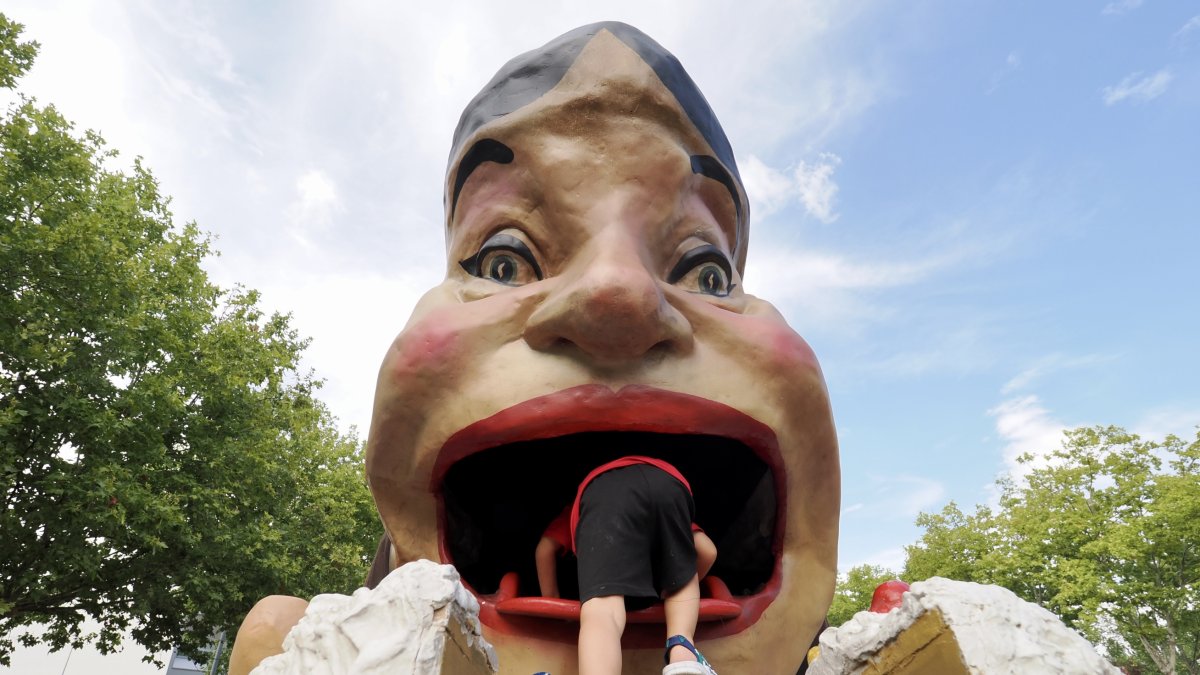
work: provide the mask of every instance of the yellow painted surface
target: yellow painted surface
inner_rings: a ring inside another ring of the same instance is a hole
[[[448,637],[445,644],[442,662],[441,675],[491,675],[492,671],[488,665],[485,653],[479,648],[477,640],[475,647],[471,645],[468,632],[457,619],[452,619],[447,627]]]
[[[873,657],[863,671],[863,675],[970,675],[953,631],[945,622],[939,610],[931,610],[923,614],[908,628],[899,634]]]

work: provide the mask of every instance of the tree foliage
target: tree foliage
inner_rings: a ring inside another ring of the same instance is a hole
[[[837,627],[849,620],[858,612],[867,610],[870,606],[875,589],[882,583],[897,578],[895,573],[881,566],[864,564],[853,567],[843,576],[839,577],[827,618],[830,626]]]
[[[1030,469],[1022,479],[1001,479],[999,507],[994,511],[983,506],[966,516],[952,503],[939,514],[921,514],[917,523],[926,529],[920,541],[907,549],[906,577],[920,580],[935,575],[1004,586],[1026,599],[1048,608],[1105,650],[1114,661],[1161,673],[1200,675],[1200,430],[1190,443],[1172,435],[1160,442],[1146,441],[1115,426],[1069,430],[1061,448],[1039,462],[1029,455],[1020,460]]]
[[[0,664],[6,663],[16,641],[58,648],[94,640],[101,651],[114,650],[125,633],[153,652],[179,645],[193,655],[218,630],[233,630],[254,601],[272,593],[348,592],[360,584],[380,529],[362,474],[361,444],[352,436],[341,436],[314,391],[320,384],[298,366],[305,344],[283,315],[264,316],[253,291],[220,289],[210,282],[200,263],[212,253],[209,239],[192,224],[177,227],[153,176],[138,160],[126,171],[115,169],[116,155],[95,132],[79,133],[53,108],[22,96],[0,119],[0,500]],[[36,45],[18,42],[21,27],[0,14],[0,85],[9,86],[31,63]],[[100,623],[97,634],[81,633],[85,617]]]
[[[10,89],[14,87],[17,79],[23,75],[31,66],[36,55],[39,45],[35,42],[21,42],[19,38],[23,29],[21,25],[0,14],[0,89]]]

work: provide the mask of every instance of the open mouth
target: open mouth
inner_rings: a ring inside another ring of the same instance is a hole
[[[562,558],[558,567],[561,599],[540,598],[533,552],[546,526],[574,499],[578,485],[589,471],[612,459],[633,454],[657,457],[675,465],[692,485],[698,523],[718,546],[718,559],[703,585],[697,640],[737,633],[754,623],[780,590],[778,562],[784,524],[783,469],[773,431],[731,407],[693,396],[636,385],[615,392],[601,385],[585,385],[519,404],[459,431],[441,449],[433,475],[433,488],[439,503],[439,542],[442,559],[453,564],[481,604],[481,620],[492,629],[572,642],[577,640],[579,603],[573,558]],[[628,613],[626,643],[632,647],[659,645],[662,638],[662,603]]]

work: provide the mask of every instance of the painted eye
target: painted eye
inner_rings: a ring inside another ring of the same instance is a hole
[[[520,279],[530,275],[521,272],[530,272],[529,265],[514,255],[506,251],[488,253],[481,264],[482,277],[507,285],[517,285],[528,282],[532,279]]]
[[[523,241],[509,234],[499,233],[489,238],[475,255],[458,263],[465,271],[473,276],[510,286],[519,286],[543,279],[543,274],[532,252]]]
[[[725,272],[721,268],[714,264],[706,264],[698,267],[697,278],[697,284],[701,293],[724,296],[728,294],[730,285],[729,280]]]
[[[705,245],[684,253],[668,275],[667,279],[668,283],[676,284],[691,292],[720,297],[728,296],[735,286],[732,282],[732,270],[728,259],[720,249],[711,245]]]

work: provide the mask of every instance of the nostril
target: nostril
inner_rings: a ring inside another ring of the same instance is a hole
[[[647,350],[646,355],[649,359],[655,359],[660,358],[678,350],[678,345],[670,340],[664,339],[653,345]]]

